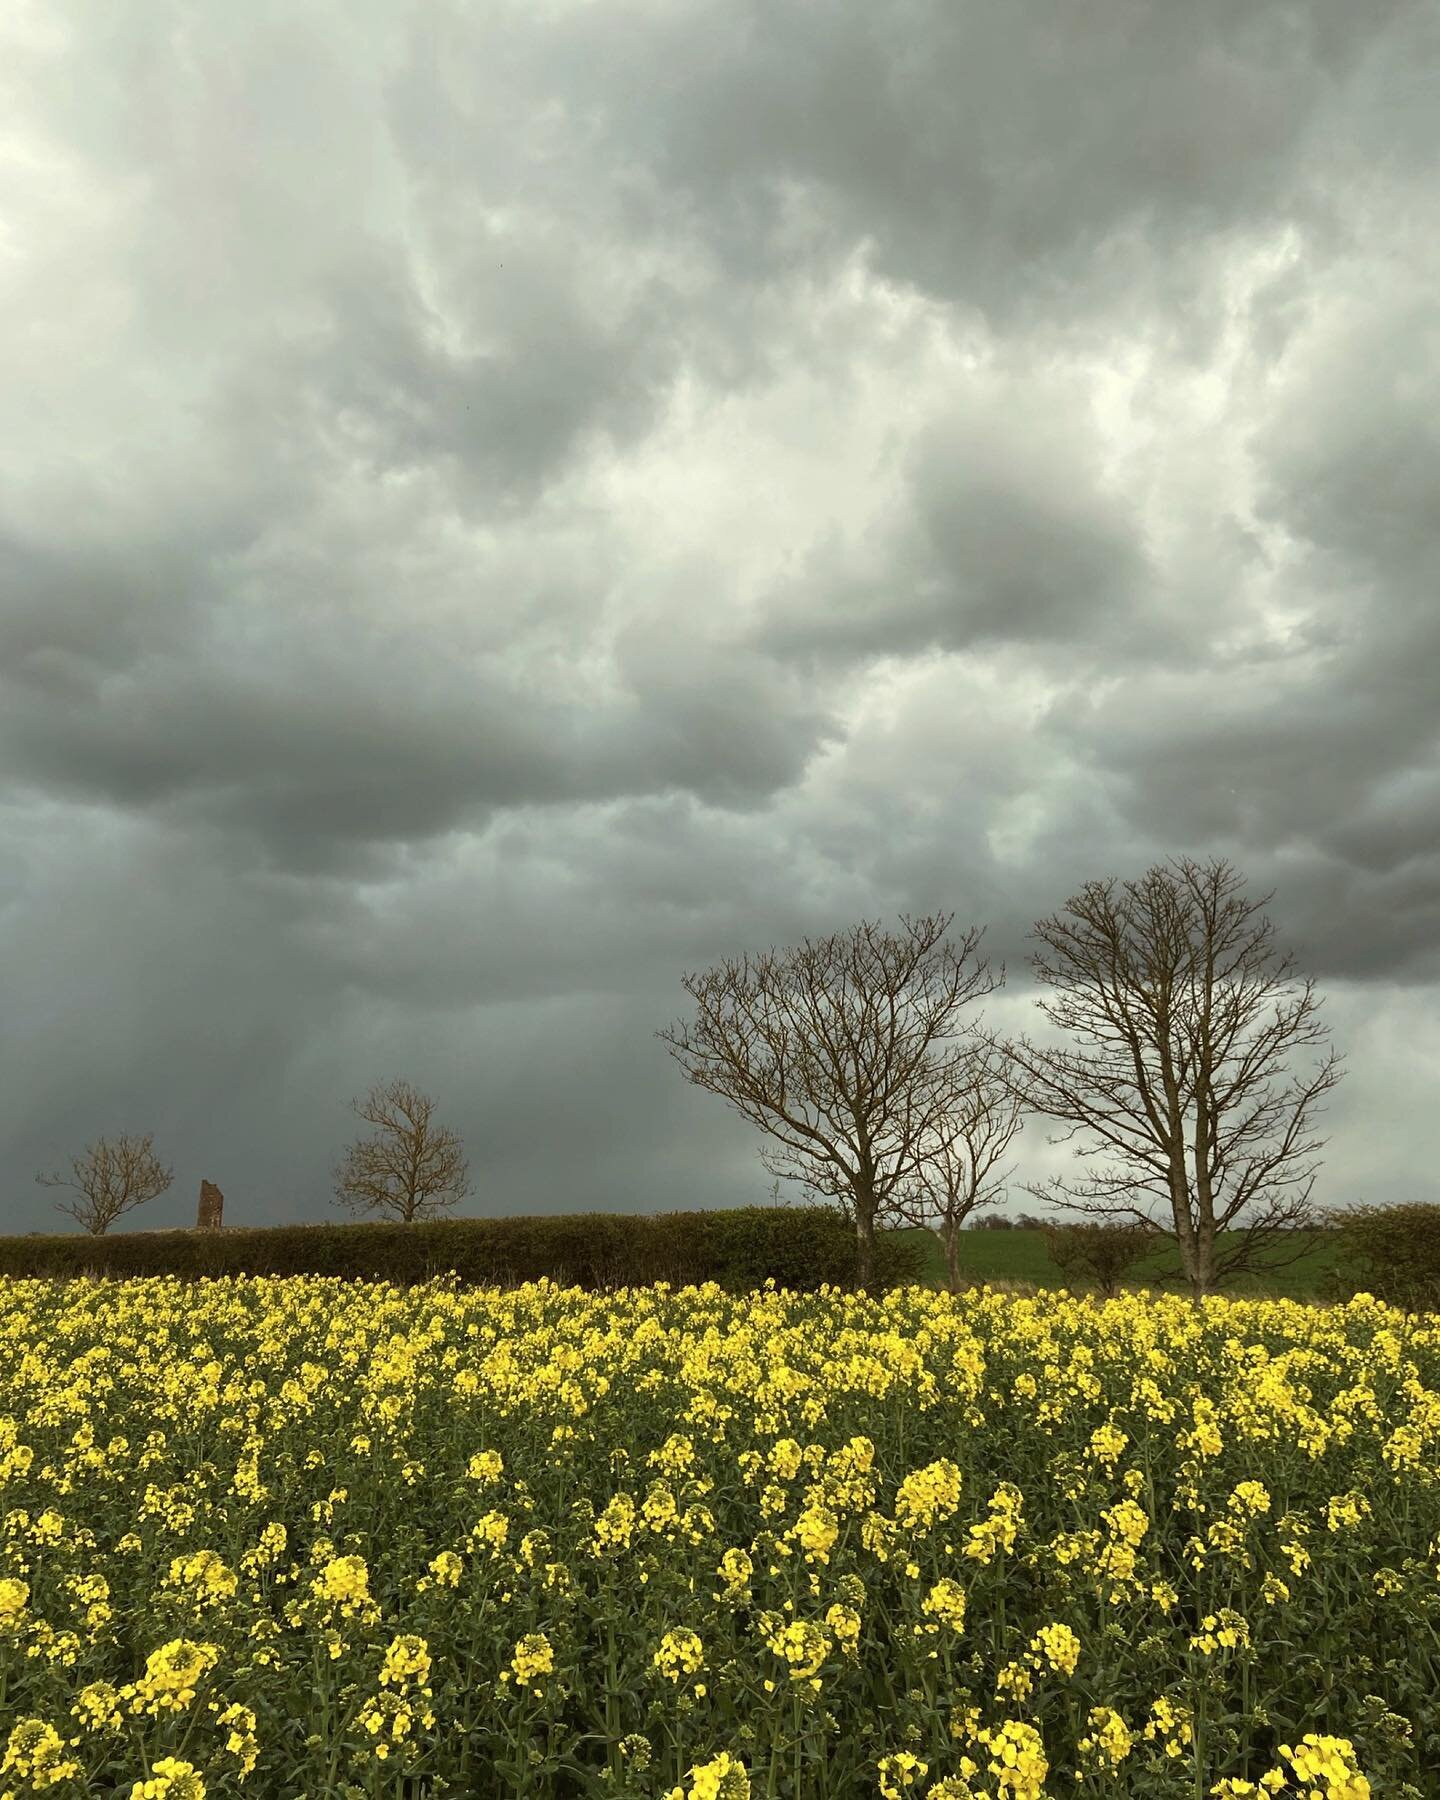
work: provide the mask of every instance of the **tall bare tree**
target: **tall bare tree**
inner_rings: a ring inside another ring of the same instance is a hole
[[[856,1226],[858,1278],[864,1288],[874,1284],[876,1222],[893,1215],[896,1191],[915,1172],[921,1150],[963,1096],[974,1053],[954,1041],[960,1008],[1004,982],[969,961],[981,934],[972,928],[954,948],[942,941],[953,914],[903,919],[899,935],[869,922],[790,949],[731,959],[703,974],[685,974],[682,985],[696,1003],[695,1019],[658,1033],[693,1083],[721,1096],[780,1145],[761,1156],[770,1173],[840,1202]]]
[[[970,1216],[998,1199],[1007,1172],[995,1169],[1024,1123],[1021,1104],[1010,1090],[1002,1058],[988,1050],[975,1058],[956,1111],[940,1117],[928,1144],[922,1147],[914,1175],[900,1187],[895,1201],[897,1213],[909,1223],[937,1230],[945,1255],[949,1292],[958,1293],[961,1287],[960,1254],[961,1234]]]
[[[354,1143],[334,1173],[336,1199],[358,1212],[383,1212],[408,1223],[454,1204],[470,1191],[460,1138],[450,1131],[437,1128],[432,1123],[435,1102],[401,1079],[375,1086],[364,1102],[351,1102],[359,1117],[380,1128],[377,1136]]]
[[[153,1133],[138,1139],[123,1133],[113,1146],[103,1137],[87,1148],[83,1157],[72,1158],[72,1176],[36,1174],[40,1185],[71,1188],[79,1198],[68,1202],[56,1201],[57,1208],[76,1219],[90,1235],[103,1235],[122,1214],[167,1190],[173,1179],[173,1170],[164,1168],[153,1154]]]
[[[1308,1135],[1310,1112],[1343,1075],[1332,1052],[1312,1074],[1277,1085],[1290,1055],[1324,1040],[1311,981],[1294,988],[1291,957],[1275,960],[1270,922],[1255,918],[1273,895],[1249,902],[1238,894],[1243,881],[1227,862],[1180,859],[1154,867],[1116,896],[1114,879],[1089,883],[1066,903],[1068,914],[1038,922],[1035,933],[1054,955],[1031,958],[1037,977],[1061,997],[1040,1007],[1047,1019],[1085,1040],[1093,1052],[1039,1048],[1022,1039],[1005,1045],[1011,1088],[1027,1109],[1070,1123],[1058,1144],[1085,1130],[1093,1141],[1076,1149],[1080,1157],[1111,1154],[1117,1166],[1082,1183],[1026,1186],[1036,1197],[1091,1216],[1158,1223],[1177,1243],[1183,1275],[1196,1297],[1212,1291],[1232,1275],[1283,1266],[1302,1252],[1317,1164],[1310,1160],[1325,1140]]]

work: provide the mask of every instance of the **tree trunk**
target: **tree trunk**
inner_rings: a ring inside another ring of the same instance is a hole
[[[1192,1284],[1194,1298],[1198,1300],[1215,1291],[1215,1231],[1213,1223],[1202,1220],[1197,1231],[1194,1246],[1194,1269]]]
[[[875,1276],[874,1211],[857,1201],[855,1212],[857,1237],[857,1285],[862,1292],[873,1291]]]
[[[1193,1298],[1199,1298],[1202,1292],[1202,1247],[1198,1239],[1190,1203],[1190,1197],[1183,1167],[1177,1168],[1172,1157],[1169,1173],[1170,1198],[1176,1242],[1180,1257],[1182,1277],[1191,1289]]]
[[[961,1284],[959,1262],[960,1242],[959,1226],[950,1222],[941,1226],[941,1234],[947,1270],[948,1290],[951,1295],[960,1294]]]
[[[1198,1300],[1215,1291],[1215,1233],[1213,1224],[1192,1221],[1187,1210],[1183,1215],[1176,1209],[1177,1241],[1180,1252],[1183,1277],[1191,1289],[1192,1298]]]

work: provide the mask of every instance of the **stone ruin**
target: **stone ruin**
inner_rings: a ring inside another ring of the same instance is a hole
[[[222,1229],[223,1195],[219,1188],[207,1180],[201,1181],[197,1220],[197,1230]]]

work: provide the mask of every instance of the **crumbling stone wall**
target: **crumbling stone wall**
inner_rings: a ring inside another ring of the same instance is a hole
[[[197,1219],[197,1229],[220,1229],[222,1225],[223,1195],[216,1185],[203,1179],[201,1183]]]

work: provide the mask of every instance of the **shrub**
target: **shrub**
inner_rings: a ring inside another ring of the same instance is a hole
[[[824,1285],[854,1286],[857,1248],[853,1228],[831,1207],[752,1207],[654,1215],[588,1214],[505,1218],[329,1223],[206,1232],[184,1230],[120,1233],[98,1238],[59,1235],[0,1238],[0,1276],[73,1276],[89,1272],[103,1276],[175,1275],[180,1277],[317,1275],[414,1285],[451,1271],[462,1285],[514,1286],[543,1277],[591,1291],[663,1281],[679,1284],[713,1281],[734,1293],[762,1285],[766,1279],[802,1292]],[[918,1247],[882,1233],[877,1243],[877,1280],[894,1287],[920,1278],[924,1258]]]
[[[1440,1311],[1440,1205],[1416,1202],[1384,1206],[1363,1206],[1331,1213],[1330,1222],[1338,1234],[1338,1254],[1330,1285],[1335,1298],[1366,1290],[1390,1305],[1416,1311]]]
[[[1117,1223],[1092,1222],[1067,1225],[1048,1225],[1043,1228],[1050,1257],[1066,1275],[1092,1280],[1107,1297],[1117,1294],[1125,1276],[1134,1265],[1154,1249],[1157,1234],[1154,1228],[1140,1223]]]

